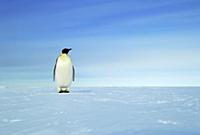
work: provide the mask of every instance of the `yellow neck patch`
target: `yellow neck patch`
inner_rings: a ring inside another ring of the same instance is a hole
[[[61,54],[60,57],[61,60],[66,60],[67,59],[67,55],[65,54]]]

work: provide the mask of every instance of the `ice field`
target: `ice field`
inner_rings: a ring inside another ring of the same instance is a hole
[[[177,88],[169,87],[135,87],[131,88],[127,87],[117,88],[113,87],[105,88],[107,87],[97,88],[72,88],[72,92],[69,94],[59,94],[52,88],[39,88],[21,89],[7,88],[2,86],[0,89],[0,135],[200,135],[200,87],[181,87]]]

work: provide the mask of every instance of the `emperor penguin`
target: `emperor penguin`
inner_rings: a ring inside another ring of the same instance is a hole
[[[69,48],[64,48],[61,53],[56,60],[56,61],[54,68],[53,75],[53,80],[56,81],[57,91],[59,93],[68,93],[70,92],[70,88],[72,81],[75,81],[75,69],[73,65],[72,60],[69,54],[68,54],[70,50],[72,50],[71,48],[67,49]]]

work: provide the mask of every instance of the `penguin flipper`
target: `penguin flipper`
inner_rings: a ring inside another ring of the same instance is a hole
[[[53,75],[53,81],[55,81],[55,75],[57,63],[58,58],[57,57],[56,62],[54,66]]]
[[[73,65],[73,81],[75,81],[75,69]]]

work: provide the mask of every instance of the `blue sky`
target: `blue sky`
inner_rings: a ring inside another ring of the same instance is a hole
[[[73,48],[71,54],[76,68],[77,76],[77,80],[74,86],[195,86],[200,85],[200,25],[200,0],[102,0],[56,0],[33,0],[9,0],[0,0],[0,53],[1,81],[16,79],[37,79],[52,80],[52,69],[56,58],[62,48],[67,47]]]

